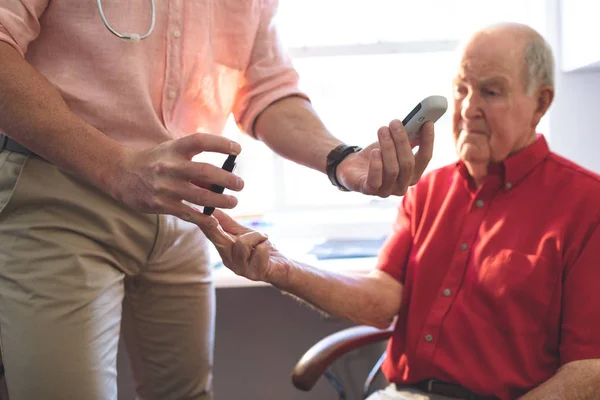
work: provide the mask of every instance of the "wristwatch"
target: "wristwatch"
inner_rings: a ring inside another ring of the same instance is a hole
[[[358,152],[362,150],[362,148],[358,146],[350,146],[343,144],[341,144],[336,147],[329,153],[327,157],[326,170],[327,175],[332,184],[342,191],[350,191],[339,182],[337,178],[336,171],[339,164],[349,155]]]

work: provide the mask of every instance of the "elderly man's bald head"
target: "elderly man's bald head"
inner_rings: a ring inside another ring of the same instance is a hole
[[[475,33],[471,37],[462,47],[463,52],[468,51],[470,46],[484,45],[488,47],[492,50],[498,47],[504,47],[508,53],[517,52],[523,63],[523,81],[526,92],[530,94],[542,87],[550,87],[554,88],[554,59],[551,48],[544,38],[535,30],[527,25],[516,23],[501,23],[489,26]]]

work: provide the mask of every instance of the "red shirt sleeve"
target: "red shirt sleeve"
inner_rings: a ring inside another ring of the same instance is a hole
[[[411,223],[414,210],[415,194],[415,187],[412,187],[403,198],[399,208],[395,223],[393,225],[392,231],[383,245],[378,257],[377,269],[387,273],[404,285],[406,263],[413,243],[413,235],[411,227]]]
[[[561,339],[559,348],[561,364],[563,365],[569,362],[584,359],[600,358],[600,230],[597,226],[583,247],[579,256],[575,263],[566,269],[563,279]]]

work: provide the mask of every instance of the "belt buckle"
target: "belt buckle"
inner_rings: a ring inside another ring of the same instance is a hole
[[[427,391],[428,393],[432,393],[433,389],[433,386],[437,381],[433,379],[430,379],[427,383]]]

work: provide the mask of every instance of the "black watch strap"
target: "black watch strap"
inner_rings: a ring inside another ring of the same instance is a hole
[[[350,154],[358,152],[362,150],[362,148],[358,146],[350,146],[343,144],[336,146],[327,156],[326,171],[327,175],[332,184],[340,190],[345,191],[350,191],[345,187],[338,181],[336,173],[338,165]]]

